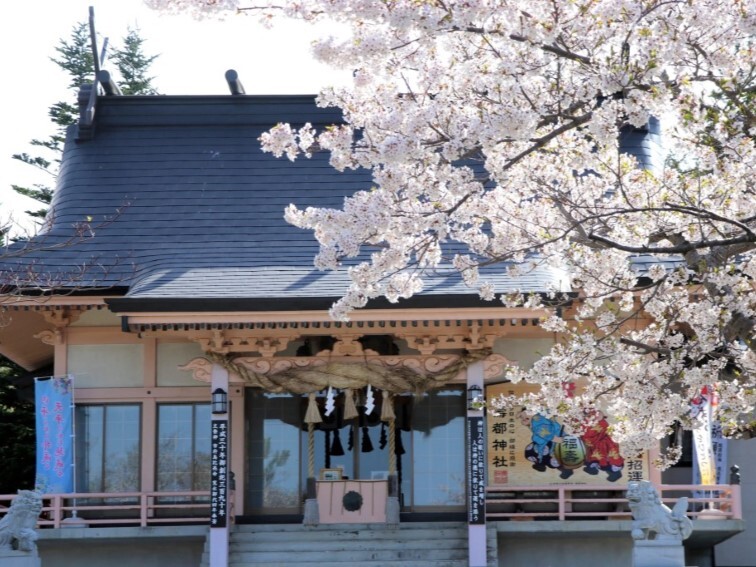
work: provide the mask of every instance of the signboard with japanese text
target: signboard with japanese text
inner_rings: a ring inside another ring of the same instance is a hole
[[[42,493],[74,493],[73,456],[73,378],[69,376],[59,377],[39,378],[35,380],[36,432],[36,469],[35,490]]]
[[[488,454],[488,484],[494,486],[526,486],[556,484],[625,484],[630,481],[649,480],[649,462],[647,453],[631,459],[622,455],[619,446],[611,437],[611,417],[601,414],[594,417],[592,426],[579,436],[568,434],[558,420],[537,414],[531,415],[518,406],[507,408],[494,414],[490,410],[487,416]],[[501,395],[518,396],[534,391],[537,386],[522,383],[518,384],[505,383],[487,386],[485,399],[490,400]]]
[[[484,444],[485,436],[483,417],[467,417],[468,451],[468,493],[469,497],[468,508],[468,524],[485,524],[485,488],[486,484],[485,475],[485,448]]]
[[[228,494],[228,448],[229,444],[228,425],[227,420],[211,420],[211,473],[210,496],[210,528],[223,528],[227,526]]]

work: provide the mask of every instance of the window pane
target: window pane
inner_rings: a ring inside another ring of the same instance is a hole
[[[109,492],[125,492],[138,491],[140,484],[140,419],[138,406],[106,406],[105,433],[105,444],[104,491]]]
[[[195,414],[195,443],[193,460],[194,466],[194,484],[192,490],[210,490],[210,462],[211,444],[210,427],[211,419],[210,404],[198,404],[194,406]]]
[[[428,394],[419,401],[414,408],[413,429],[414,471],[414,506],[461,505],[465,504],[465,415],[464,394],[463,390],[444,390]]]
[[[86,405],[76,407],[77,488],[79,492],[129,492],[138,491],[140,486],[140,405]]]
[[[299,429],[278,419],[266,419],[264,425],[265,436],[263,458],[264,506],[275,508],[293,506],[297,506],[299,502],[299,472],[296,466],[299,449]]]
[[[210,404],[164,404],[158,406],[157,485],[158,491],[186,491],[209,490],[209,482],[210,468],[209,464],[210,446]]]
[[[253,389],[246,398],[247,408],[247,428],[249,482],[247,486],[247,509],[274,508],[297,508],[301,500],[301,490],[299,478],[300,464],[300,427],[302,423],[301,407],[301,398],[288,395],[264,393]]]
[[[76,411],[77,471],[77,483],[76,490],[80,492],[102,492],[103,450],[104,406],[77,406]]]

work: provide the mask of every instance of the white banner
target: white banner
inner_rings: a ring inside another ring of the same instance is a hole
[[[704,485],[727,483],[727,440],[723,437],[721,426],[716,419],[716,413],[718,400],[712,388],[704,388],[699,396],[692,401],[692,417],[700,424],[693,432],[693,483]]]
[[[723,437],[721,425],[718,421],[714,420],[711,426],[711,447],[713,455],[715,474],[715,484],[727,484],[729,481],[728,476],[729,472],[728,465],[728,439]],[[693,484],[707,484],[702,482],[701,476],[698,463],[697,449],[694,442],[693,451]]]

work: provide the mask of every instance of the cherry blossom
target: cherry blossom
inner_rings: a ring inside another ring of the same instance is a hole
[[[676,420],[691,428],[689,402],[703,386],[716,384],[721,396],[720,418],[730,433],[743,433],[754,403],[756,277],[756,199],[754,194],[756,70],[756,0],[465,0],[329,0],[283,1],[276,5],[204,0],[152,0],[148,3],[162,10],[190,10],[201,16],[234,9],[260,18],[267,24],[279,17],[338,22],[352,31],[347,38],[323,38],[312,50],[318,60],[353,71],[353,84],[320,92],[317,103],[342,109],[344,122],[319,132],[279,125],[261,138],[264,150],[296,160],[323,149],[336,169],[365,168],[373,172],[373,189],[352,195],[340,210],[288,207],[286,220],[314,233],[322,249],[315,261],[320,269],[336,269],[349,257],[351,285],[331,313],[341,320],[379,295],[396,302],[422,290],[424,276],[440,269],[455,269],[482,298],[510,306],[545,307],[552,311],[542,324],[562,339],[530,369],[512,370],[508,378],[541,384],[540,393],[526,400],[535,409],[577,425],[598,405],[613,418],[612,431],[627,453],[657,444]],[[569,282],[539,294],[498,289],[486,275],[497,268],[514,279],[545,265],[569,274]],[[620,136],[661,123],[664,145],[651,146],[646,164],[620,151]],[[573,397],[564,397],[564,383],[580,384]]]

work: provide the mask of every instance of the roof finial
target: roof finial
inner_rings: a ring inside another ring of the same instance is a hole
[[[225,77],[232,95],[242,95],[246,94],[246,93],[236,71],[232,69],[228,69],[225,74]]]

